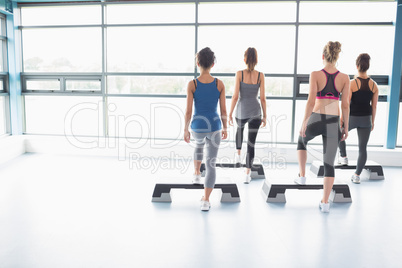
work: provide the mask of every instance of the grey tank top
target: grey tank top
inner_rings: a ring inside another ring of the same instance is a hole
[[[258,75],[258,80],[257,84],[248,84],[243,82],[243,71],[242,74],[242,80],[240,83],[239,101],[238,102],[235,117],[239,119],[247,119],[255,117],[261,117],[261,107],[260,103],[258,99],[258,94],[260,86],[260,72]]]

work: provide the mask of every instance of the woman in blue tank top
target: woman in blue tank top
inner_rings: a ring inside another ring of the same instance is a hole
[[[263,128],[266,124],[266,110],[265,83],[264,74],[254,69],[254,68],[258,62],[257,52],[255,48],[249,47],[245,52],[244,57],[244,61],[247,65],[247,69],[236,72],[235,90],[232,98],[231,107],[229,115],[229,124],[233,126],[233,119],[232,115],[236,105],[236,111],[235,116],[237,125],[236,138],[236,147],[237,151],[235,155],[235,163],[237,164],[241,162],[241,151],[243,139],[243,132],[246,124],[248,124],[248,136],[246,160],[246,168],[245,172],[244,183],[249,183],[251,180],[251,168],[253,164],[255,152],[255,144],[260,124]],[[258,92],[260,97],[260,102],[258,99]],[[261,113],[261,107],[262,109],[262,116]]]
[[[370,56],[366,53],[361,53],[356,60],[356,65],[358,72],[357,77],[351,81],[349,93],[350,101],[349,131],[356,128],[358,136],[358,145],[359,151],[356,169],[350,180],[354,183],[360,183],[360,175],[366,163],[367,157],[367,146],[371,131],[373,131],[379,92],[377,85],[367,74],[370,64]],[[346,152],[346,145],[345,140],[339,143],[340,155],[338,159],[338,164],[344,165],[348,165],[348,160]]]
[[[189,129],[191,121],[191,132],[196,144],[194,155],[194,162],[195,172],[193,176],[193,184],[200,184],[201,177],[200,168],[203,158],[203,150],[205,143],[207,148],[206,157],[206,173],[204,187],[204,195],[201,200],[201,210],[206,211],[210,209],[209,197],[214,187],[216,179],[215,163],[221,139],[226,139],[227,133],[225,86],[221,81],[211,76],[210,71],[214,65],[215,59],[214,51],[207,47],[198,52],[196,56],[197,65],[200,70],[200,76],[196,79],[189,82],[187,89],[187,106],[185,116],[184,140],[188,143],[190,142],[190,133]],[[193,104],[194,102],[194,112],[192,120],[191,119]],[[218,102],[220,107],[220,116],[217,110]]]

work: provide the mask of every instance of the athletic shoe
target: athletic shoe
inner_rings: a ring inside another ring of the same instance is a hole
[[[201,200],[201,210],[204,211],[209,211],[209,210],[211,206],[209,201]]]
[[[241,164],[241,155],[238,155],[236,151],[235,156],[235,164]]]
[[[306,183],[306,177],[302,177],[298,176],[298,177],[294,179],[294,182],[297,184],[301,185],[305,185]]]
[[[197,174],[193,174],[193,181],[192,179],[193,184],[201,184],[201,174],[195,175]]]
[[[321,212],[325,213],[329,213],[330,208],[330,204],[328,203],[323,203],[320,201],[319,207],[321,211]]]
[[[353,183],[360,184],[360,176],[355,174],[353,174],[353,177],[352,175],[351,180]]]
[[[338,164],[341,165],[348,165],[348,158],[346,157],[338,157]]]
[[[249,184],[251,180],[251,172],[248,174],[244,174],[245,176],[244,182],[245,184]]]

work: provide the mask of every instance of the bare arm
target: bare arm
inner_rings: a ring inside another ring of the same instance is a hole
[[[187,92],[187,101],[185,115],[185,122],[184,135],[184,139],[188,144],[190,141],[190,136],[189,127],[191,119],[192,114],[193,102],[193,95],[195,91],[195,86],[193,81],[191,81],[188,83]]]
[[[260,99],[263,115],[262,121],[261,123],[262,127],[265,127],[266,125],[266,120],[267,116],[266,109],[266,104],[265,87],[265,77],[263,73],[261,73],[260,91]]]
[[[230,110],[229,115],[229,125],[233,126],[233,112],[237,103],[238,99],[239,99],[240,83],[240,78],[239,73],[241,72],[237,72],[235,78],[235,86],[234,93],[232,97]]]
[[[225,87],[222,81],[218,80],[218,87],[220,90],[220,96],[219,100],[220,106],[220,111],[223,128],[222,131],[222,139],[226,139],[227,137],[227,117],[226,102]]]
[[[317,79],[316,74],[317,73],[313,72],[310,74],[309,83],[309,94],[305,110],[302,126],[300,131],[300,135],[301,137],[305,137],[305,133],[307,126],[308,121],[312,113],[313,109],[315,105],[316,96],[318,88],[317,83]]]
[[[350,102],[352,97],[352,93],[356,91],[357,90],[357,86],[355,81],[355,79],[351,80],[350,79],[349,86],[349,97],[348,102],[349,100],[349,104],[350,106]],[[342,112],[340,117],[341,127],[344,128],[344,125],[343,114]]]
[[[371,102],[372,108],[372,130],[374,129],[374,125],[376,114],[378,100],[379,92],[377,84],[374,81],[374,93],[372,99],[372,104]]]
[[[341,139],[342,141],[346,139],[348,136],[349,115],[350,105],[351,85],[349,78],[347,78],[349,77],[345,78],[345,82],[342,90],[341,109],[342,112],[341,116],[343,120],[342,138]]]

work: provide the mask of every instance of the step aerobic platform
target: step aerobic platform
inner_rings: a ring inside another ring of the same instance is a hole
[[[385,179],[382,166],[379,164],[373,161],[367,161],[362,173],[364,172],[370,180],[381,180]],[[313,161],[313,162],[310,167],[310,171],[315,175],[318,177],[323,177],[324,175],[324,167],[321,161]],[[356,169],[357,161],[349,161],[349,165],[340,165],[338,164],[334,165],[335,169],[349,169],[354,170]]]
[[[261,164],[254,164],[251,168],[251,178],[254,179],[265,179],[265,175],[263,167]],[[216,163],[216,167],[223,168],[245,168],[246,166],[246,164],[242,164],[238,163],[239,164],[229,163]],[[205,177],[205,163],[202,163],[200,168],[201,176],[204,177]]]

